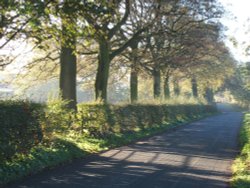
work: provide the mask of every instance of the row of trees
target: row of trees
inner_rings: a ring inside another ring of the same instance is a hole
[[[1,1],[0,38],[2,42],[0,48],[4,48],[11,40],[22,38],[33,44],[34,48],[40,54],[22,68],[23,72],[28,74],[36,72],[37,79],[50,79],[59,75],[60,88],[63,99],[70,100],[69,108],[76,109],[76,92],[77,80],[89,81],[95,74],[95,98],[107,102],[107,90],[110,73],[117,74],[130,69],[130,97],[132,102],[138,101],[138,74],[147,73],[153,77],[153,90],[155,98],[159,98],[161,94],[161,83],[163,79],[165,98],[170,98],[169,79],[178,73],[179,77],[191,78],[193,96],[198,97],[197,83],[202,79],[208,85],[206,94],[211,96],[212,84],[220,85],[227,75],[231,75],[234,64],[233,60],[220,38],[220,26],[214,21],[222,14],[221,10],[215,0],[171,0],[167,1],[159,0],[126,0],[110,1],[98,0],[94,1],[90,0],[73,1],[69,0],[58,0],[14,1]],[[178,78],[175,82],[175,90],[178,94]],[[2,59],[3,66],[7,63]]]
[[[228,90],[234,99],[239,102],[242,106],[249,107],[250,103],[249,104],[250,98],[250,87],[249,83],[250,79],[250,64],[248,61],[247,63],[241,64],[237,66],[234,73],[230,78],[226,79],[219,91],[223,91]]]

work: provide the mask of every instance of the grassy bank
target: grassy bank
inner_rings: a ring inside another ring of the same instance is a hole
[[[33,104],[28,104],[20,103],[20,107],[16,104],[16,112],[11,113],[15,116],[23,111],[28,114],[26,118],[21,119],[22,131],[22,136],[18,139],[12,136],[13,126],[18,123],[15,122],[10,130],[8,126],[4,126],[5,132],[11,136],[5,135],[5,142],[9,138],[9,146],[1,148],[1,156],[4,160],[0,161],[0,184],[5,184],[9,182],[40,171],[46,168],[49,168],[68,161],[115,147],[131,143],[139,139],[144,138],[159,133],[187,122],[195,120],[213,113],[216,111],[214,107],[208,105],[194,104],[184,104],[180,105],[160,104],[111,105],[97,104],[80,104],[78,114],[73,114],[69,111],[65,109],[65,103],[54,101],[47,106],[44,110],[34,110]],[[16,152],[11,151],[7,156],[6,152],[8,147],[14,148]],[[26,148],[20,143],[29,143]],[[25,140],[25,135],[29,135],[29,141]],[[11,121],[12,117],[7,120]],[[39,118],[37,114],[39,111]]]
[[[232,187],[239,188],[249,188],[250,186],[250,113],[246,113],[244,117],[243,125],[240,131],[240,135],[239,139],[240,143],[241,151],[240,155],[238,156],[234,162],[233,166],[233,170]]]

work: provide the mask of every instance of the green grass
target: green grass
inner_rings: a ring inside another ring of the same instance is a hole
[[[181,96],[176,96],[172,98],[167,99],[163,98],[155,99],[148,99],[139,100],[137,103],[141,105],[141,104],[148,105],[184,105],[182,104],[189,105],[206,105],[208,104],[206,100],[202,98],[188,97],[180,95]],[[130,103],[125,102],[121,102],[123,103],[117,103],[120,105],[126,105]]]
[[[52,141],[49,145],[44,143],[37,146],[31,149],[29,153],[23,154],[18,154],[11,159],[12,160],[7,160],[0,163],[0,185],[20,178],[40,171],[45,168],[47,168],[66,161],[71,159],[80,157],[85,155],[86,152],[80,149],[73,143],[67,142],[66,140],[62,140],[57,138]]]
[[[240,131],[240,135],[239,139],[240,143],[241,151],[240,155],[238,156],[234,162],[233,166],[233,170],[232,187],[237,188],[249,188],[250,186],[250,113],[247,113],[246,115],[245,113],[243,125]]]
[[[115,133],[107,137],[103,138],[84,137],[77,134],[73,131],[66,133],[68,134],[62,133],[54,135],[54,140],[45,141],[31,149],[29,153],[15,155],[11,160],[0,162],[0,186],[7,183],[21,178],[28,175],[37,173],[42,170],[46,168],[54,167],[62,163],[71,161],[77,158],[81,158],[87,155],[100,152],[101,151],[135,142],[136,141],[162,132],[168,129],[176,127],[188,122],[193,121],[202,117],[209,114],[198,115],[184,119],[186,120],[165,123],[142,129],[137,129],[133,132]]]

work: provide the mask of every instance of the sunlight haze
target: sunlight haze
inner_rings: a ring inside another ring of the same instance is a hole
[[[237,60],[244,62],[249,61],[250,59],[246,54],[245,49],[250,43],[249,24],[250,12],[249,14],[250,1],[242,0],[218,0],[221,2],[225,9],[225,14],[221,20],[222,24],[228,29],[225,32],[227,44],[230,48],[232,50],[233,54]],[[237,44],[235,47],[230,40],[230,39],[234,38],[236,39]]]

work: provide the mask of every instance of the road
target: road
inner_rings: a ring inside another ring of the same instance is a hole
[[[110,188],[206,188],[224,188],[229,186],[229,182],[231,175],[231,165],[237,153],[237,137],[242,118],[241,112],[234,112],[229,110],[220,115],[213,116],[184,126],[176,130],[165,133],[131,145],[113,149],[98,155],[89,156],[85,159],[78,160],[70,164],[64,165],[51,170],[47,170],[8,187],[32,188],[30,187],[53,188]]]

